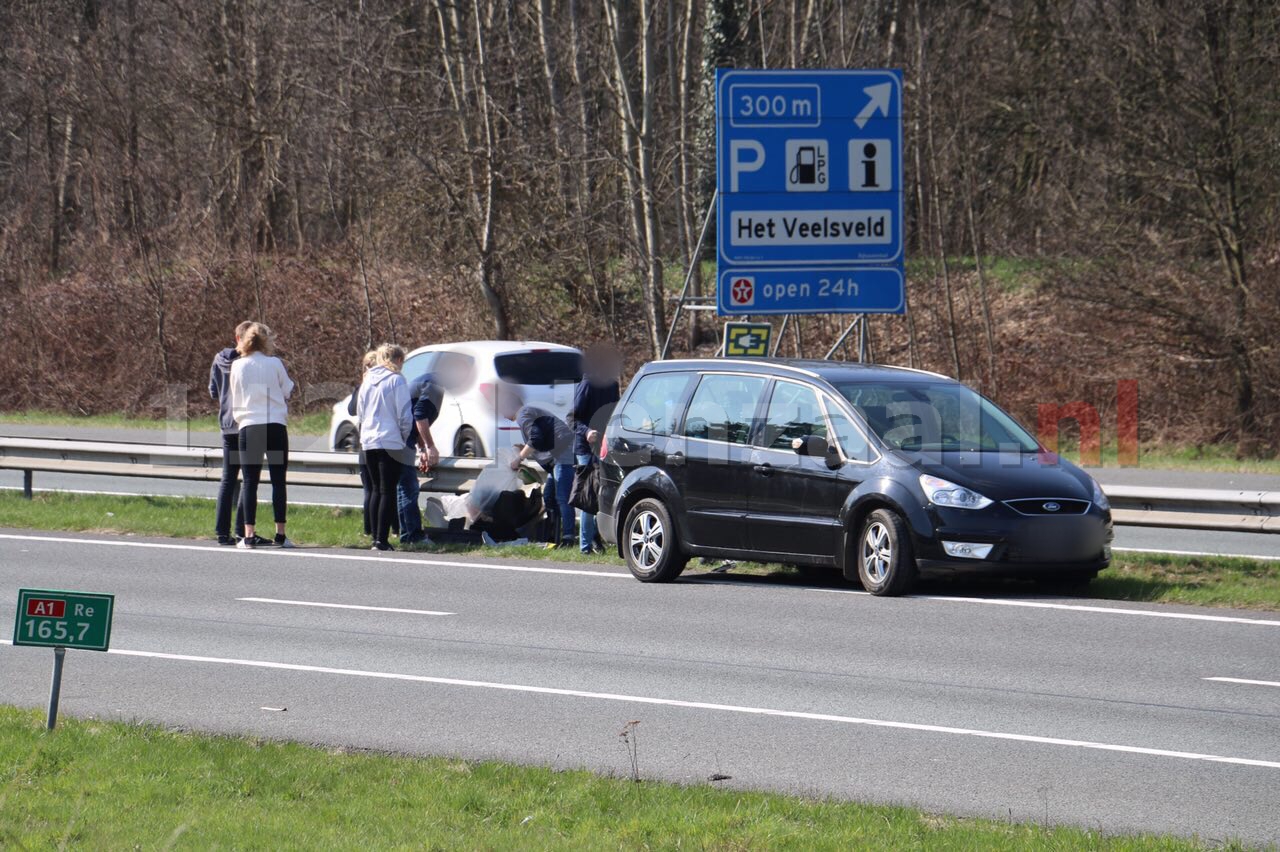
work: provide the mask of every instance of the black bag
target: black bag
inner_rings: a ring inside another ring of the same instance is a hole
[[[586,465],[575,466],[575,475],[569,498],[569,505],[591,515],[597,514],[599,507],[600,481],[600,466],[594,460]]]

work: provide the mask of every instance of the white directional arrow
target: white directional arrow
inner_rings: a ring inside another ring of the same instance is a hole
[[[868,102],[853,120],[861,130],[871,118],[878,112],[888,118],[890,101],[892,90],[892,83],[885,82],[864,88],[864,92],[869,98]]]

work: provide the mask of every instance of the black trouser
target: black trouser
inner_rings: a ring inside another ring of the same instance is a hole
[[[245,525],[256,525],[257,493],[262,471],[264,455],[272,486],[272,499],[274,519],[277,524],[285,524],[287,513],[287,497],[286,474],[288,459],[288,439],[287,428],[282,424],[273,423],[244,426],[239,433],[240,463],[244,482],[241,497]]]
[[[236,505],[235,531],[237,536],[243,537],[244,513],[238,498],[240,467],[239,454],[239,436],[235,434],[222,434],[222,468],[220,485],[217,497],[215,529],[219,537],[230,537],[231,509],[232,505]]]
[[[396,489],[403,465],[385,450],[375,449],[366,451],[366,463],[368,467],[373,491],[370,507],[370,515],[373,525],[373,541],[387,544],[393,520],[397,512],[397,496]]]
[[[373,494],[373,486],[369,466],[362,450],[359,471],[363,493],[363,527],[365,535],[372,535],[373,529],[373,519],[371,513],[371,506]]]

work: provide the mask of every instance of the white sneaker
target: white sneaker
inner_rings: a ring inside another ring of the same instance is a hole
[[[281,541],[276,542],[276,546],[277,546],[283,549],[294,549],[298,546],[290,539],[286,537]]]
[[[241,538],[236,544],[236,548],[248,550],[256,549],[256,546],[250,538]]]

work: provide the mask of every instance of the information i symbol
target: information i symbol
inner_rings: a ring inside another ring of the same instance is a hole
[[[892,148],[888,139],[851,139],[849,143],[849,189],[854,192],[879,191],[888,191],[893,189]]]

